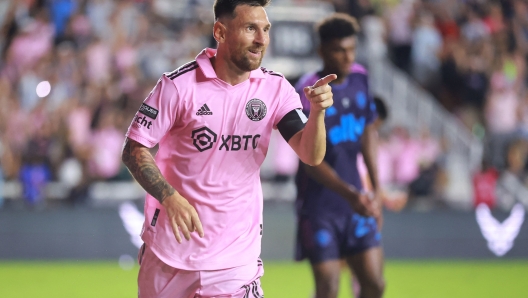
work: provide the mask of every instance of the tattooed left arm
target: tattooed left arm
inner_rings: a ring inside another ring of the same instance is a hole
[[[141,144],[133,140],[126,138],[122,154],[122,160],[129,170],[132,175],[144,189],[161,203],[163,202],[165,198],[175,193],[175,189],[166,181],[156,164],[154,159],[150,153],[149,149]]]
[[[144,189],[164,206],[166,210],[172,226],[175,237],[180,244],[182,240],[179,229],[181,229],[185,239],[189,240],[191,232],[197,231],[202,238],[203,236],[203,229],[198,215],[194,207],[169,184],[160,171],[148,148],[132,139],[126,138],[122,154],[122,160],[129,170],[132,175]]]

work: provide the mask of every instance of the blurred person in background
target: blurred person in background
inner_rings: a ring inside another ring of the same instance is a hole
[[[55,39],[57,40],[63,37],[66,31],[67,25],[70,18],[77,9],[77,6],[80,1],[72,0],[52,0],[48,1],[50,17],[55,28]]]
[[[23,189],[23,195],[27,205],[40,207],[44,204],[45,194],[45,188],[48,182],[52,181],[52,149],[56,134],[56,127],[53,122],[42,117],[44,103],[43,102],[37,107],[32,116],[35,126],[32,130],[29,142],[27,144],[22,156],[22,166],[19,174]]]
[[[514,138],[507,145],[505,153],[502,157],[505,159],[506,167],[499,176],[496,187],[496,206],[504,210],[510,210],[518,202],[522,203],[525,207],[528,206],[528,180],[527,182],[528,173],[525,168],[528,157],[528,144],[526,140]]]
[[[431,91],[436,91],[440,66],[439,56],[443,41],[439,31],[436,29],[434,17],[431,13],[425,11],[419,13],[416,27],[413,33],[412,41],[411,60],[411,72],[415,80],[421,84],[425,88]]]
[[[518,139],[513,139],[508,145],[505,158],[507,167],[506,170],[509,173],[515,176],[525,183],[527,182],[527,178],[525,168],[528,155],[528,144],[526,140]]]
[[[492,36],[495,35],[500,34],[506,31],[506,26],[505,19],[503,11],[501,4],[497,1],[490,1],[486,7],[487,13],[484,19],[484,22],[488,29],[488,30]]]
[[[514,37],[515,43],[517,46],[520,54],[528,61],[528,3],[525,1],[520,1],[517,0],[513,1],[514,5],[513,15],[511,19],[512,27],[512,32]],[[525,84],[528,82],[526,79]]]
[[[462,52],[457,66],[462,78],[461,101],[459,104],[459,111],[463,113],[464,109],[477,114],[477,119],[481,119],[486,96],[489,89],[489,71],[491,66],[492,54],[492,49],[488,43],[484,41],[477,41],[474,43],[469,43],[465,39],[461,46]],[[472,123],[468,123],[470,127]]]
[[[448,111],[453,112],[461,102],[460,95],[462,87],[462,78],[458,66],[462,51],[462,47],[458,41],[460,37],[460,28],[455,18],[446,6],[437,5],[433,12],[436,18],[436,25],[442,37],[443,42],[439,57],[441,65],[439,70],[440,80],[440,87],[437,95],[440,102]]]
[[[443,207],[443,195],[447,184],[446,175],[446,160],[445,149],[439,141],[431,136],[427,128],[424,127],[420,132],[420,134],[415,140],[418,145],[418,157],[417,161],[418,167],[418,171],[417,175],[412,181],[408,183],[408,202],[411,207],[425,208],[436,207]],[[421,206],[417,204],[422,203]]]
[[[492,167],[485,156],[482,161],[482,165],[480,170],[474,174],[472,178],[474,198],[474,207],[476,207],[480,204],[486,204],[490,209],[495,207],[497,202],[496,189],[497,182],[499,177],[499,172],[496,168]]]
[[[120,158],[121,154],[122,146],[124,139],[122,132],[116,125],[119,120],[118,113],[114,110],[110,108],[102,108],[101,114],[95,129],[90,139],[91,148],[89,153],[88,168],[91,176],[95,180],[114,180],[119,179],[118,175],[120,174],[121,166]]]
[[[11,180],[17,177],[21,164],[21,154],[24,149],[29,138],[28,125],[27,121],[29,114],[21,108],[20,103],[10,83],[5,77],[0,80],[0,103],[3,108],[0,111],[0,136],[3,146],[0,158],[3,169],[3,173],[6,180]]]
[[[381,297],[384,290],[383,265],[383,252],[381,246],[381,207],[380,188],[377,171],[377,134],[374,122],[376,118],[376,107],[370,94],[367,74],[364,67],[354,62],[359,27],[356,20],[346,14],[334,14],[325,19],[318,25],[317,30],[321,43],[318,50],[323,62],[323,68],[320,72],[306,74],[297,83],[296,88],[301,97],[305,113],[312,113],[309,102],[303,94],[304,89],[330,73],[338,73],[338,78],[332,85],[335,100],[335,104],[326,111],[325,120],[327,132],[327,151],[323,162],[318,166],[300,165],[296,180],[298,192],[297,199],[298,223],[296,260],[309,259],[315,280],[316,298],[336,298],[338,293],[342,262],[344,259],[359,281],[362,297]],[[360,151],[363,155],[372,184],[372,193],[364,193],[356,163],[357,155]]]
[[[364,42],[366,50],[370,57],[374,59],[386,59],[388,52],[386,43],[387,35],[387,29],[384,22],[383,18],[376,14],[375,11],[371,11],[369,14],[364,17],[361,21],[361,26],[363,34]]]
[[[520,95],[522,91],[522,86],[524,82],[525,68],[525,61],[523,57],[512,52],[506,53],[498,51],[495,64],[490,80],[490,88],[486,100],[484,108],[484,112],[486,123],[489,133],[493,135],[502,134],[510,134],[516,131],[518,120],[518,112],[520,105]]]
[[[528,93],[525,92],[523,96],[521,98],[519,106],[518,115],[519,121],[517,130],[518,132],[519,137],[523,138],[528,140]]]
[[[483,19],[483,15],[484,13],[481,6],[474,6],[470,4],[466,7],[467,11],[466,16],[465,14],[466,19],[465,23],[461,27],[461,34],[464,39],[471,44],[489,38],[490,32]]]
[[[395,125],[390,133],[388,145],[392,153],[392,162],[394,165],[394,182],[398,185],[402,186],[407,185],[418,177],[420,168],[420,156],[421,150],[419,142],[412,136],[407,125]]]
[[[389,190],[394,191],[396,197],[405,197],[408,202],[403,205],[413,207],[416,201],[426,202],[426,204],[436,203],[436,198],[441,198],[443,187],[445,150],[441,142],[432,136],[427,128],[423,125],[416,125],[420,128],[418,132],[411,134],[409,125],[397,124],[392,128],[388,137],[380,143],[380,152],[387,151],[387,156],[383,161],[384,165],[379,168],[390,167],[389,176],[385,180]],[[396,204],[395,208],[401,205]]]
[[[395,169],[393,167],[393,157],[387,144],[385,139],[384,141],[380,135],[378,144],[377,165],[378,176],[381,192],[381,199],[383,203],[383,206],[392,211],[399,211],[406,205],[408,196],[407,191],[404,187],[395,187],[393,184],[393,177]],[[377,117],[373,124],[379,135],[383,134],[381,131],[389,116],[388,107],[383,99],[378,96],[374,96],[374,102],[376,106]],[[358,154],[358,168],[364,189],[371,191],[373,189],[368,170],[364,162],[362,154]]]
[[[409,72],[410,68],[412,45],[412,37],[413,31],[412,27],[415,14],[415,4],[414,0],[402,0],[401,2],[390,8],[387,12],[388,40],[391,58],[395,65],[404,71]]]
[[[496,57],[494,68],[490,80],[490,87],[484,107],[484,117],[487,130],[487,144],[494,153],[492,163],[500,168],[504,168],[505,160],[501,158],[506,150],[507,145],[518,133],[518,127],[521,122],[519,118],[521,109],[521,100],[520,96],[523,90],[525,71],[525,60],[522,56],[518,55],[510,49],[510,53],[505,53],[499,50]]]

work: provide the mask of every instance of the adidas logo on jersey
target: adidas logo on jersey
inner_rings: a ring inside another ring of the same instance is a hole
[[[199,116],[206,115],[210,115],[214,114],[212,113],[207,105],[208,104],[204,104],[198,111],[198,112],[195,114]]]

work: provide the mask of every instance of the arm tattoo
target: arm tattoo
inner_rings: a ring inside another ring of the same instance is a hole
[[[144,189],[161,203],[162,203],[165,198],[175,193],[175,189],[168,183],[161,173],[148,149],[137,142],[127,138],[123,149],[122,158],[123,163],[126,165],[132,175]]]

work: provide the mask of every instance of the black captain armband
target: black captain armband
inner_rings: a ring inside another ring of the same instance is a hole
[[[277,125],[278,130],[286,141],[288,142],[295,134],[303,129],[307,121],[307,117],[304,114],[300,109],[294,109],[288,113],[281,119]]]

